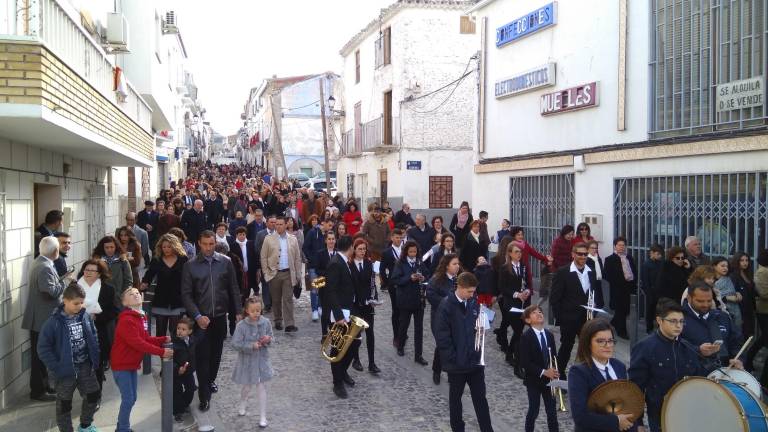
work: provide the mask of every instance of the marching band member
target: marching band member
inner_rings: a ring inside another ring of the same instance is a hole
[[[457,283],[457,277],[460,270],[460,264],[458,256],[454,254],[442,255],[433,276],[430,280],[426,292],[427,298],[430,304],[431,321],[430,321],[433,334],[435,334],[435,321],[436,315],[440,302],[455,291]],[[439,354],[439,350],[436,346],[433,358],[433,381],[437,386],[440,382],[442,369]]]
[[[594,274],[586,264],[588,249],[586,243],[578,243],[572,247],[572,263],[558,269],[553,279],[552,290],[549,301],[552,306],[556,322],[560,329],[561,334],[560,341],[561,346],[557,356],[558,366],[565,372],[576,337],[587,319],[588,310],[583,307],[588,305],[591,296],[594,300],[594,307],[603,308],[602,290],[598,288]]]
[[[355,310],[354,315],[359,317],[368,323],[369,327],[365,331],[366,345],[368,357],[368,368],[371,373],[377,374],[381,371],[376,365],[374,361],[374,350],[375,346],[374,329],[374,318],[375,312],[374,307],[378,301],[378,296],[375,285],[375,276],[373,270],[373,264],[368,256],[367,242],[364,238],[359,238],[354,241],[353,248],[353,260],[351,263],[352,274],[355,285]],[[359,359],[359,349],[352,362],[352,366],[355,370],[364,371]]]
[[[661,413],[664,397],[673,385],[686,376],[705,376],[706,374],[699,361],[699,357],[695,347],[690,347],[683,345],[679,338],[687,321],[684,317],[683,308],[676,302],[669,299],[662,299],[656,307],[656,321],[658,329],[638,343],[632,348],[630,366],[628,373],[630,378],[644,392],[650,429],[653,432],[661,432]]]
[[[520,366],[519,359],[515,359],[517,347],[524,327],[521,313],[510,312],[511,307],[523,310],[531,304],[532,291],[527,284],[527,277],[528,269],[521,261],[522,249],[518,243],[514,241],[507,246],[505,263],[498,271],[498,291],[502,296],[502,315],[506,315],[506,321],[510,323],[513,330],[513,335],[507,349],[506,356],[506,361],[516,367]]]
[[[435,320],[435,337],[443,369],[448,373],[450,423],[453,432],[461,432],[465,431],[465,423],[462,418],[462,405],[461,400],[465,385],[469,385],[472,400],[481,432],[493,432],[486,394],[484,367],[481,363],[482,351],[475,350],[476,331],[485,331],[476,329],[476,323],[481,307],[473,297],[478,282],[475,276],[467,271],[457,277],[457,288],[454,294],[446,296],[439,305]]]
[[[546,385],[553,379],[557,379],[560,375],[558,369],[550,362],[556,351],[556,345],[553,333],[544,328],[545,319],[543,309],[538,305],[528,305],[522,315],[523,320],[531,327],[522,334],[519,346],[519,364],[525,372],[524,384],[527,390],[529,404],[525,424],[525,432],[533,432],[540,405],[540,400],[543,399],[547,418],[548,432],[555,432],[559,431],[556,402],[551,389]]]
[[[338,253],[333,256],[326,271],[326,286],[320,290],[325,291],[324,304],[332,313],[331,321],[337,324],[349,323],[348,315],[354,307],[355,289],[350,263],[353,255],[352,240],[349,236],[342,236],[336,243]],[[359,348],[360,339],[356,338],[352,343],[345,355],[340,361],[330,364],[333,377],[333,391],[339,398],[344,399],[348,398],[345,386],[353,387],[356,383],[347,373],[348,368]]]
[[[381,289],[388,291],[391,302],[391,321],[393,332],[393,345],[396,347],[400,345],[397,339],[399,328],[399,311],[397,308],[397,291],[393,284],[389,282],[395,266],[399,260],[401,254],[402,242],[404,233],[402,229],[395,228],[390,234],[391,244],[383,251],[379,270],[379,274],[381,281]]]
[[[575,426],[575,432],[622,431],[638,431],[631,414],[607,414],[590,411],[587,406],[587,401],[591,392],[602,383],[611,380],[628,378],[625,365],[620,361],[614,358],[615,334],[613,327],[605,319],[594,319],[586,322],[580,331],[577,355],[577,363],[572,366],[568,372],[568,393],[571,412]]]
[[[428,365],[427,361],[423,359],[422,353],[423,345],[423,325],[424,305],[422,297],[422,289],[421,285],[425,278],[426,268],[420,260],[420,254],[417,243],[409,241],[403,246],[401,257],[396,265],[390,281],[397,291],[397,307],[400,312],[399,318],[398,343],[397,352],[399,356],[404,356],[405,341],[412,316],[414,320],[414,361],[424,366]]]
[[[324,242],[326,247],[316,252],[313,260],[315,268],[312,269],[314,277],[325,277],[327,269],[333,257],[337,254],[336,247],[336,234],[331,230],[324,232]],[[318,305],[321,312],[320,317],[322,338],[324,338],[327,334],[328,327],[330,322],[330,309],[326,306],[324,291],[321,287],[320,289],[311,288],[317,291],[318,301]]]

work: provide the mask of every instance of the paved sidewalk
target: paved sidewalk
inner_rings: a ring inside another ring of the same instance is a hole
[[[19,402],[0,412],[0,432],[51,432],[58,431],[55,418],[55,402],[42,403],[31,401],[26,394],[19,396]],[[138,397],[131,414],[132,428],[136,431],[159,432],[161,428],[161,400],[158,387],[154,379],[160,369],[160,362],[158,358],[153,358],[153,375],[142,375],[139,370],[138,387]],[[102,432],[110,432],[115,430],[120,401],[120,395],[110,370],[103,388],[102,405],[99,411],[95,414],[94,425]],[[81,398],[76,391],[73,400],[73,425],[76,432],[79,425],[79,415],[81,408]]]

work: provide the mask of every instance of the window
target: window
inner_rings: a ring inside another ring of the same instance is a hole
[[[359,83],[360,81],[360,52],[358,49],[355,53],[355,83]]]
[[[737,0],[726,2],[713,0],[691,1],[659,0],[651,3],[651,28],[656,30],[651,42],[652,100],[651,135],[657,139],[669,136],[699,134],[725,129],[742,129],[766,124],[765,104],[766,92],[763,84],[763,105],[748,108],[725,110],[717,106],[717,85],[725,84],[765,75],[765,25],[768,0]]]
[[[460,16],[460,34],[476,34],[476,26],[474,18],[469,16]]]
[[[389,27],[381,32],[379,38],[375,42],[375,68],[377,69],[385,65],[391,64],[391,28]]]
[[[354,174],[347,174],[346,178],[347,196],[349,198],[354,198],[355,196],[354,184],[355,176]]]
[[[429,208],[452,208],[453,203],[452,188],[452,176],[429,176]]]

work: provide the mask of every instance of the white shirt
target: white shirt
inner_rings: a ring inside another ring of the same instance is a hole
[[[246,273],[248,270],[248,258],[247,249],[246,244],[247,246],[247,240],[241,242],[237,239],[236,242],[240,247],[243,258],[243,269]]]
[[[396,260],[399,260],[400,255],[401,251],[401,246],[403,245],[396,246],[392,245],[392,249]]]
[[[589,273],[591,270],[588,266],[584,265],[583,271],[579,272],[578,268],[576,267],[575,263],[572,262],[570,266],[570,272],[576,272],[579,279],[583,290],[585,294],[589,292],[591,286],[589,278]]]
[[[460,303],[466,308],[466,300],[465,300],[458,296],[454,290],[454,295],[455,295],[459,302]]]
[[[601,267],[599,262],[599,258],[598,256],[588,255],[588,258],[590,258],[595,262],[595,266],[596,280],[600,281],[601,279],[602,281],[602,276]]]
[[[608,363],[604,365],[598,361],[593,357],[592,359],[594,364],[598,369],[604,380],[605,378],[605,370],[607,370],[610,377],[614,380],[618,379],[617,375],[612,367],[608,361]]]

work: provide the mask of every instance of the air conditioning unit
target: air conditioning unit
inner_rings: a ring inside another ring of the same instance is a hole
[[[107,18],[106,41],[104,45],[105,50],[110,54],[123,53],[129,53],[129,27],[128,22],[124,15],[117,13],[108,13]]]
[[[179,32],[177,21],[177,18],[174,11],[166,11],[166,16],[164,21],[162,30],[163,34],[178,34]]]

